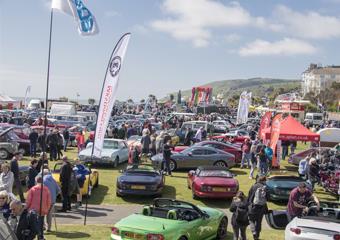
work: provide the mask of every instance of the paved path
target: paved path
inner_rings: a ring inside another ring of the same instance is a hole
[[[141,213],[142,211],[143,205],[131,204],[119,204],[117,205],[88,205],[87,220],[87,225],[95,224],[104,225],[112,225],[117,222],[121,219],[130,215],[134,213]],[[78,209],[72,209],[72,211],[65,213],[56,213],[57,224],[73,224],[75,225],[84,223],[85,205],[84,205]],[[230,210],[220,209],[225,212],[229,220],[228,222],[230,223],[231,217],[231,213],[228,211]],[[262,227],[264,229],[270,229],[264,217]],[[57,209],[60,209],[60,205],[57,205]],[[228,228],[230,229],[230,225]]]

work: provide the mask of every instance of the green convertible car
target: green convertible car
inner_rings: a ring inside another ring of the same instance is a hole
[[[171,199],[161,198],[157,198],[152,205],[144,207],[142,213],[133,214],[117,222],[112,229],[111,236],[112,240],[129,240],[133,239],[140,240],[203,240],[216,239],[218,240],[225,239],[227,235],[227,230],[228,220],[226,216],[222,211],[205,207],[198,207],[190,203]]]

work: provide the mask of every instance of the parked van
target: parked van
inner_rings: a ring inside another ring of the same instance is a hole
[[[321,113],[306,113],[305,119],[305,123],[307,123],[311,125],[321,125],[323,123],[324,119],[323,114]]]
[[[177,130],[177,134],[179,137],[181,142],[183,142],[185,135],[187,129],[190,128],[195,134],[199,128],[202,127],[209,133],[214,131],[214,126],[210,123],[206,121],[189,121],[183,123],[181,129],[180,128],[178,132]]]

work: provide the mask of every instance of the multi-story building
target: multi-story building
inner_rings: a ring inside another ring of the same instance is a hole
[[[303,96],[311,92],[312,92],[319,95],[320,91],[324,90],[331,86],[332,82],[340,82],[340,66],[329,66],[323,67],[316,64],[310,64],[309,68],[305,71],[302,74],[302,92]]]

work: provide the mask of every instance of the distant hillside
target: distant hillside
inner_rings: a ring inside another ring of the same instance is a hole
[[[209,86],[213,88],[213,96],[217,96],[219,94],[223,94],[223,98],[227,98],[231,97],[235,95],[239,95],[243,91],[252,92],[253,96],[257,96],[261,97],[266,95],[270,95],[273,92],[281,88],[284,92],[288,92],[292,90],[300,89],[301,80],[276,79],[268,78],[253,78],[249,79],[243,79],[225,80],[212,82],[200,86]],[[191,90],[183,90],[182,93],[182,97],[187,97],[191,96]],[[177,92],[173,93],[176,98]]]

